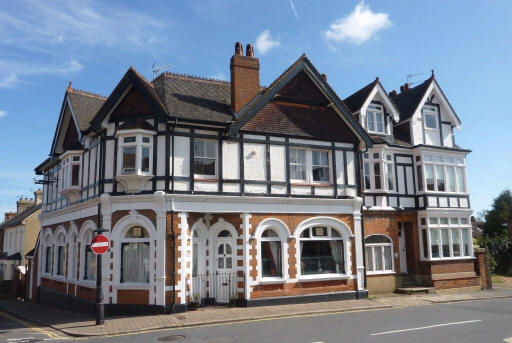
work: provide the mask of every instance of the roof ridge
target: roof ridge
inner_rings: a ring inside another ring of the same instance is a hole
[[[211,82],[215,82],[225,84],[230,84],[230,81],[213,78],[199,76],[188,74],[179,73],[171,72],[163,72],[160,74],[155,78],[151,81],[152,83],[159,79],[163,77],[172,76],[178,77],[181,78],[192,79],[200,81]]]
[[[103,100],[107,99],[107,97],[96,93],[91,92],[78,89],[69,87],[68,86],[67,91],[77,94],[86,95],[86,96],[95,97],[100,99]]]
[[[152,82],[151,82],[139,72],[132,66],[130,66],[129,69],[130,70],[136,74],[136,75],[142,79],[152,87],[154,88],[154,86]]]

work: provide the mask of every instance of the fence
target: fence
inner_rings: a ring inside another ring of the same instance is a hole
[[[245,278],[243,273],[237,272],[217,272],[211,273],[199,274],[191,278],[190,293],[191,301],[195,301],[202,300],[204,304],[206,299],[218,304],[227,304],[234,299],[238,299],[239,283],[244,284]]]

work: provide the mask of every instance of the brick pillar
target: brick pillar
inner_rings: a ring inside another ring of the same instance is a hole
[[[483,248],[478,248],[474,247],[475,261],[475,270],[480,277],[481,289],[483,290],[488,289],[492,289],[492,272],[490,267],[489,254],[488,250]]]

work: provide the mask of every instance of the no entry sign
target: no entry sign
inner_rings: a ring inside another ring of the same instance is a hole
[[[102,235],[97,235],[92,239],[91,244],[91,250],[96,254],[104,254],[109,248],[110,244],[109,240],[106,236]]]

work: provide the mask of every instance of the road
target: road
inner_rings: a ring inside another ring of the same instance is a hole
[[[166,330],[127,335],[81,339],[85,342],[134,343],[147,342],[220,343],[240,342],[255,343],[269,342],[288,343],[338,343],[343,342],[372,343],[376,342],[383,343],[389,342],[398,343],[427,343],[438,342],[447,343],[462,342],[467,343],[512,342],[512,299],[493,299],[468,302],[368,311],[256,321],[172,330]],[[58,337],[49,337],[47,333],[56,334],[50,331],[39,332],[33,329],[20,327],[20,323],[4,317],[0,322],[1,338],[7,343],[24,343],[48,340],[59,342],[66,341]],[[33,340],[20,340],[20,338],[33,336]]]

